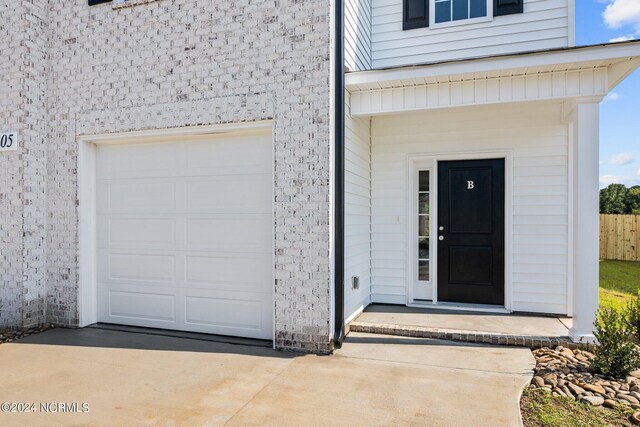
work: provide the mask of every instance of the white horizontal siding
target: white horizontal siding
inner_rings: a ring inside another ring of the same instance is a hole
[[[356,312],[370,303],[371,253],[371,221],[370,140],[370,118],[357,118],[353,119],[346,115],[345,122],[345,319],[349,319]],[[360,286],[358,290],[352,289],[351,280],[352,276],[358,276],[360,280]],[[347,110],[349,107],[349,96],[346,92]]]
[[[351,71],[367,70],[371,68],[371,0],[345,0],[345,64]]]
[[[377,116],[372,119],[372,254],[372,301],[405,304],[407,286],[413,286],[406,280],[407,158],[409,154],[433,155],[477,151],[512,151],[512,217],[511,290],[513,310],[565,314],[567,310],[568,252],[568,127],[560,122],[561,112],[560,104],[540,104],[472,107],[388,116]]]
[[[569,45],[569,0],[525,0],[524,13],[493,18],[491,21],[472,24],[466,24],[435,28],[424,28],[402,31],[402,0],[371,0],[372,11],[371,16],[371,46],[372,64],[374,68],[381,68],[481,56],[494,55],[524,51],[565,47]]]

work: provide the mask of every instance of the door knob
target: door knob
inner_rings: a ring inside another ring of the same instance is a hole
[[[439,230],[442,231],[444,230],[444,227],[443,226],[439,226]]]
[[[443,239],[444,241],[444,236],[440,235],[438,238],[438,240],[442,241]]]

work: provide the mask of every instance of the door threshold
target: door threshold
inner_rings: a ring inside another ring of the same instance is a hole
[[[498,306],[481,304],[456,303],[446,302],[439,302],[435,303],[426,300],[424,301],[415,300],[411,303],[407,304],[408,307],[415,308],[425,308],[441,310],[462,311],[486,313],[509,314],[511,313],[511,311],[502,306]]]

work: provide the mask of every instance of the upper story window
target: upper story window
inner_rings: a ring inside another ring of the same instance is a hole
[[[490,20],[492,17],[523,13],[525,0],[403,0],[403,29],[407,30],[432,26],[436,26]]]
[[[478,18],[482,18],[487,16],[487,0],[434,0],[435,22],[436,24],[441,23]]]

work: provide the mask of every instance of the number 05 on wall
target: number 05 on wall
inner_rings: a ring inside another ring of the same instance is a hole
[[[0,151],[12,151],[17,150],[18,144],[18,137],[17,132],[4,132],[0,134]]]

